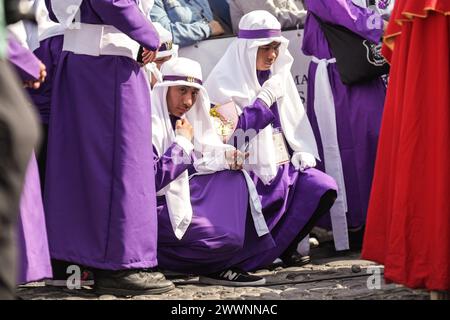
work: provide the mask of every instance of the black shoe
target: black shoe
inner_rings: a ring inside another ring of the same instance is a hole
[[[161,294],[170,291],[175,288],[174,284],[172,282],[165,279],[164,275],[158,272],[150,272],[147,270],[127,270],[117,271],[97,270],[95,274],[96,280],[94,288],[97,294],[107,294],[119,296],[129,296],[144,295]]]
[[[252,275],[242,270],[235,268],[231,268],[221,272],[199,277],[199,282],[204,284],[217,285],[238,287],[247,286],[260,286],[266,284],[266,279],[261,277]]]
[[[63,287],[70,288],[74,289],[79,288],[86,286],[94,286],[94,276],[93,272],[89,269],[83,266],[77,264],[59,260],[55,260],[51,260],[53,274],[53,278],[45,280],[45,286]],[[80,279],[76,279],[74,276],[76,275],[76,271],[80,271]]]
[[[281,257],[282,262],[283,260],[283,265],[285,268],[290,267],[299,267],[304,266],[311,263],[311,259],[310,256],[303,256],[298,253],[299,252],[294,252],[293,254],[288,257]]]

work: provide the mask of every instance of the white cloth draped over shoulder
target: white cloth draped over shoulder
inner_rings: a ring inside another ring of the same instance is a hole
[[[242,113],[242,109],[253,104],[262,88],[257,77],[256,62],[258,47],[274,42],[280,42],[279,55],[271,70],[271,74],[281,76],[285,87],[285,96],[278,101],[279,113],[283,132],[287,141],[294,152],[294,156],[301,152],[309,153],[319,159],[316,141],[309,121],[291,73],[291,67],[294,59],[287,49],[288,40],[281,36],[281,26],[275,17],[266,11],[256,10],[242,17],[239,29],[252,32],[260,30],[262,34],[268,31],[266,36],[251,39],[238,37],[229,47],[222,58],[212,71],[205,84],[207,90],[213,103],[222,104],[233,100]],[[257,135],[249,144],[250,162],[245,169],[255,173],[267,185],[277,174],[277,168],[275,156],[275,148],[273,140],[273,126],[268,126]]]
[[[390,16],[393,10],[395,4],[395,0],[375,0],[375,4],[373,5],[369,5],[368,0],[352,0],[353,4],[363,8],[368,8],[373,10],[383,17],[384,19],[388,19]]]

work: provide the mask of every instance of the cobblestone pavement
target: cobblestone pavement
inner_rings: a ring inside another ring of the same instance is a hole
[[[370,262],[359,259],[359,253],[350,253],[330,256],[330,250],[322,248],[312,252],[312,263],[302,267],[283,268],[277,267],[271,270],[260,270],[255,273],[266,277],[268,283],[263,287],[248,287],[236,288],[220,286],[207,286],[201,285],[197,282],[198,278],[190,277],[173,279],[177,288],[167,294],[150,296],[139,296],[126,298],[109,295],[98,296],[89,288],[79,290],[59,289],[51,287],[47,287],[42,283],[34,283],[19,287],[18,294],[22,299],[45,300],[51,299],[72,300],[113,300],[117,299],[142,300],[281,300],[367,300],[378,299],[413,300],[429,300],[429,294],[424,291],[411,290],[394,284],[386,285],[382,277],[383,268]],[[381,279],[377,278],[381,273]]]

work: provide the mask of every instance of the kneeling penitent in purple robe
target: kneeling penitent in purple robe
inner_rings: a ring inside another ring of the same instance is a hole
[[[248,173],[241,169],[245,157],[232,146],[223,143],[216,132],[210,114],[210,105],[208,96],[202,85],[202,77],[200,65],[196,62],[186,58],[174,58],[162,65],[161,71],[163,81],[155,85],[152,97],[152,123],[154,131],[153,139],[156,179],[156,188],[158,192],[158,256],[159,266],[164,269],[181,273],[201,275],[200,282],[234,286],[263,284],[266,280],[233,267],[238,256],[257,254],[274,247],[274,243],[265,222],[256,188]]]
[[[316,142],[309,122],[290,71],[294,59],[287,50],[288,40],[282,37],[280,25],[276,18],[266,11],[257,10],[241,17],[239,36],[230,46],[211,73],[205,85],[213,103],[222,104],[232,100],[239,109],[240,115],[235,133],[229,142],[244,150],[249,150],[251,162],[245,167],[250,174],[256,186],[262,205],[264,216],[275,244],[274,248],[239,261],[238,266],[246,270],[251,270],[269,264],[280,257],[286,265],[301,264],[303,260],[296,252],[297,245],[311,230],[320,217],[327,213],[335,200],[337,187],[333,178],[313,168],[318,157]],[[246,137],[253,137],[250,142],[246,144]]]

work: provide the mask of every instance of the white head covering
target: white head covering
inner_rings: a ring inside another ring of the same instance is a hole
[[[206,174],[226,169],[225,156],[225,151],[234,147],[222,144],[219,137],[215,132],[209,113],[210,105],[208,96],[202,84],[201,66],[198,62],[185,58],[174,58],[163,64],[161,70],[164,81],[155,85],[152,94],[152,141],[160,157],[170,147],[175,140],[175,133],[172,127],[167,106],[167,96],[168,88],[172,86],[188,86],[200,89],[195,103],[185,116],[193,126],[195,134],[194,141],[195,150],[203,153],[204,157],[196,161],[195,166],[198,171]],[[182,238],[192,220],[192,207],[190,201],[189,181],[188,173],[186,171],[157,194],[165,195],[172,227],[178,239]]]
[[[205,84],[212,102],[220,104],[233,100],[241,110],[253,104],[262,88],[257,79],[256,61],[258,48],[276,41],[281,43],[278,57],[271,69],[272,74],[281,76],[285,85],[285,96],[278,103],[280,118],[283,131],[287,141],[295,153],[302,152],[307,152],[318,158],[317,146],[311,126],[291,74],[291,67],[294,60],[288,50],[288,40],[281,36],[281,26],[277,19],[267,11],[257,10],[243,16],[239,25],[240,30],[238,38],[231,45],[211,73]],[[250,164],[248,169],[254,171],[264,183],[269,183],[277,174],[272,126],[267,126],[249,145],[250,156],[257,154],[256,164]]]
[[[152,22],[159,35],[161,45],[158,52],[157,51],[156,59],[158,59],[170,56],[173,58],[178,56],[178,45],[173,44],[173,40],[171,32],[165,29],[160,23],[156,22]],[[162,82],[162,75],[155,62],[153,62],[146,65],[146,70],[150,79],[150,84],[152,74],[156,79],[157,82]]]

